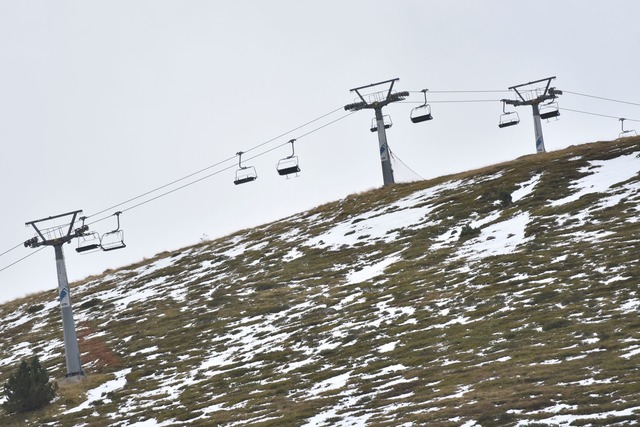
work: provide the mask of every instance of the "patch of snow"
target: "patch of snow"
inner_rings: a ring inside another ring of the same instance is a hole
[[[524,183],[520,184],[520,188],[511,194],[512,202],[514,203],[522,199],[532,193],[535,187],[539,182],[541,178],[541,174],[536,174],[538,175],[533,176],[530,180]]]
[[[431,325],[426,328],[426,330],[433,329],[443,329],[447,327],[455,324],[459,324],[464,325],[472,322],[471,321],[470,318],[466,316],[459,316],[445,323],[439,324]],[[480,319],[476,319],[473,321],[482,320]]]
[[[472,390],[472,386],[468,385],[463,385],[458,387],[457,392],[451,395],[445,396],[436,399],[434,400],[439,401],[449,399],[454,399],[463,397],[467,393]]]
[[[341,411],[354,407],[361,397],[353,396],[347,396],[335,405],[328,408],[322,412],[310,418],[302,427],[318,427],[322,426],[343,427],[358,427],[365,426],[371,415],[367,414],[363,414],[358,416],[347,415],[343,415]],[[337,421],[335,419],[340,411],[342,419]]]
[[[136,422],[132,424],[126,424],[127,427],[160,427],[174,425],[175,423],[169,420],[160,423],[154,418],[152,418],[147,420]]]
[[[392,373],[406,370],[408,368],[407,367],[401,364],[395,364],[397,365],[393,365],[383,368],[378,372],[374,374],[362,375],[361,378],[366,380],[371,379],[372,379]],[[434,385],[438,383],[436,382],[437,383],[433,383],[430,385]]]
[[[501,216],[501,212],[495,212],[482,219],[478,220],[476,220],[470,223],[470,227],[475,228],[479,228],[486,224],[490,223],[496,220]]]
[[[153,346],[131,353],[130,356],[134,356],[142,354],[146,354],[154,352],[158,350],[158,346]]]
[[[525,238],[525,231],[530,219],[529,212],[524,212],[506,220],[494,224],[482,229],[481,235],[465,242],[457,254],[458,258],[465,257],[473,259],[481,259],[489,256],[502,255],[513,253],[518,246],[530,240],[530,238]]]
[[[388,343],[378,347],[377,351],[381,353],[384,353],[393,351],[395,349],[398,342],[399,341],[393,341],[395,342]]]
[[[348,274],[347,279],[347,284],[355,284],[367,281],[382,274],[387,267],[401,259],[399,255],[394,254],[372,265],[368,265],[359,271],[355,271]]]
[[[347,372],[328,379],[320,382],[316,384],[308,391],[308,395],[312,396],[316,396],[320,394],[325,392],[342,388],[346,385],[348,381],[351,376],[351,372]]]
[[[282,258],[284,262],[289,262],[299,258],[303,256],[304,255],[303,253],[299,251],[297,247],[296,247],[292,249],[286,254]]]
[[[550,202],[550,206],[555,207],[575,201],[587,194],[605,192],[614,185],[628,180],[637,175],[640,170],[640,161],[635,153],[606,160],[590,162],[590,166],[580,171],[583,172],[592,172],[591,174],[579,179],[571,184],[575,191],[575,193],[562,199]]]
[[[578,421],[595,420],[606,420],[607,418],[620,417],[627,417],[637,414],[640,410],[640,406],[600,413],[579,415],[556,415],[552,417],[544,419],[524,420],[518,422],[515,426],[518,427],[532,425],[561,426],[567,426],[574,425],[574,422]],[[535,411],[535,413],[539,413],[543,411]]]
[[[81,411],[90,407],[93,402],[103,399],[109,400],[103,397],[109,393],[121,389],[126,383],[126,375],[132,371],[132,368],[126,368],[126,369],[119,371],[114,374],[116,378],[105,383],[94,389],[87,391],[87,400],[78,406],[63,413],[68,414]]]
[[[640,354],[640,346],[638,345],[634,345],[636,346],[632,346],[626,349],[627,353],[620,356],[623,358],[628,359],[632,357]]]
[[[340,301],[339,303],[332,307],[334,309],[338,311],[342,310],[349,305],[353,303],[358,303],[366,301],[366,298],[362,298],[356,301],[356,297],[357,298],[363,295],[362,291],[358,289],[358,291],[352,294],[347,296]]]
[[[316,237],[311,238],[303,244],[307,246],[323,248],[327,247],[334,248],[339,248],[344,245],[352,246],[365,240],[369,241],[380,240],[387,242],[393,242],[398,236],[397,230],[411,227],[421,223],[424,219],[434,208],[430,206],[400,210],[379,214],[377,212],[364,214],[337,224],[332,228]]]
[[[636,312],[640,310],[640,299],[636,298],[628,301],[623,304],[619,307],[619,310],[626,314]]]

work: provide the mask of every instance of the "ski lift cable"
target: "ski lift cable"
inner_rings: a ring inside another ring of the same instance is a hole
[[[596,113],[584,111],[565,108],[561,106],[560,110],[578,113],[591,115],[603,117],[608,118],[612,118],[618,120],[620,119],[620,116],[615,116],[607,115]],[[624,120],[627,121],[636,122],[640,122],[640,119],[636,119],[626,118],[625,116]]]
[[[230,161],[231,160],[235,160],[236,156],[233,156],[194,172],[175,180],[141,194],[109,207],[95,213],[91,215],[86,216],[87,219],[94,217],[117,208],[161,190],[171,186],[177,183],[185,180],[194,176]],[[95,221],[89,224],[97,222]]]
[[[506,93],[510,92],[510,90],[429,90],[429,93]],[[409,91],[409,93],[422,93],[422,91]]]
[[[614,102],[620,103],[637,106],[640,106],[640,103],[636,103],[632,102],[618,100],[609,98],[591,95],[574,92],[563,90],[563,92],[569,94],[576,95],[598,99]]]
[[[0,272],[1,272],[19,263],[36,254],[45,248],[47,246],[43,246],[30,253],[29,254],[11,263],[1,268],[0,267]]]
[[[501,102],[501,99],[479,99],[477,100],[439,100],[441,101],[435,100],[430,100],[428,104],[445,103],[467,103],[490,102]],[[423,104],[423,101],[408,101],[400,101],[397,103],[406,104]]]
[[[1,253],[0,252],[0,257],[11,252],[12,251],[24,245],[22,244],[24,243],[20,243],[13,247]]]

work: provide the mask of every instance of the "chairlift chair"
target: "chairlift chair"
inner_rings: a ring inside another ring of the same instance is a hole
[[[82,226],[76,230],[76,235],[78,239],[78,244],[76,248],[76,252],[83,254],[85,254],[97,251],[101,249],[101,239],[100,235],[96,232],[88,232],[88,226],[84,224],[86,217],[81,217],[82,222]]]
[[[503,128],[519,124],[520,121],[518,113],[514,111],[506,112],[506,102],[503,102],[503,113],[500,117],[498,127]]]
[[[126,247],[124,240],[124,232],[120,228],[120,222],[119,217],[122,212],[119,211],[114,214],[117,219],[117,227],[113,230],[106,233],[102,235],[101,242],[101,247],[103,251],[110,251],[120,249]]]
[[[619,120],[621,123],[621,131],[619,135],[619,138],[637,136],[637,132],[635,130],[631,129],[625,130],[624,128],[624,124],[625,118],[620,118]]]
[[[75,251],[82,254],[85,254],[97,251],[102,248],[100,235],[96,232],[88,232],[78,237],[78,245]]]
[[[560,114],[557,102],[553,101],[552,102],[542,105],[540,109],[540,117],[541,119],[545,119],[547,120],[553,118],[558,117]]]
[[[434,119],[433,118],[431,112],[431,108],[427,101],[426,93],[429,89],[423,89],[422,91],[424,95],[424,104],[421,105],[412,109],[410,114],[410,118],[413,123],[418,123]]]
[[[276,168],[279,175],[288,177],[291,174],[296,174],[301,171],[299,165],[298,157],[295,156],[295,152],[294,145],[295,139],[293,139],[288,142],[291,143],[292,150],[292,154],[289,156],[278,161]]]
[[[384,115],[383,118],[384,129],[389,129],[393,124],[389,115]],[[372,119],[370,131],[373,132],[377,132],[378,128],[377,127],[377,119],[373,118],[375,119]]]
[[[257,179],[257,173],[255,167],[251,166],[242,166],[242,162],[241,157],[244,152],[238,152],[237,154],[239,158],[239,169],[236,171],[234,183],[236,185],[247,183],[253,181]]]

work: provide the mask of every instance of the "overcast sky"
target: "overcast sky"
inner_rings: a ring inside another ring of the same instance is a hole
[[[352,88],[399,77],[394,89],[413,92],[407,101],[385,107],[394,124],[387,135],[392,152],[425,180],[535,153],[531,107],[519,107],[520,125],[503,129],[497,127],[502,108],[499,98],[513,98],[513,93],[488,92],[556,75],[552,85],[566,92],[559,98],[560,120],[542,124],[548,152],[581,143],[618,138],[621,117],[640,120],[640,106],[577,95],[583,94],[640,104],[639,74],[640,2],[633,0],[496,1],[365,0],[139,1],[0,1],[0,115],[2,218],[0,225],[0,254],[34,236],[25,222],[80,209],[94,221],[121,209],[127,249],[79,256],[74,250],[75,242],[64,246],[69,279],[73,281],[167,251],[281,218],[345,196],[383,185],[376,135],[370,132],[371,109],[348,115],[341,107],[354,101]],[[58,294],[53,248],[47,247],[0,273],[0,302],[45,289]],[[235,187],[234,154],[262,145],[244,157],[274,149],[244,163],[256,167],[258,180]],[[295,137],[302,172],[298,178],[288,180],[276,175],[275,164],[291,153],[286,141]],[[428,88],[434,121],[412,125],[408,114],[422,99],[422,88]],[[0,269],[36,251],[20,247],[0,256]],[[135,205],[214,172],[214,176],[144,204]],[[141,198],[135,197],[206,168],[205,172]],[[91,225],[102,233],[116,227],[115,217]],[[627,121],[624,127],[640,129],[640,123]],[[608,118],[563,109],[613,116]],[[333,112],[307,126],[300,126]]]

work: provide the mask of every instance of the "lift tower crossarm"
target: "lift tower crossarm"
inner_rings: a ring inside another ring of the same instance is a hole
[[[75,233],[72,233],[75,220],[78,214],[82,212],[82,210],[75,211],[36,220],[24,223],[27,226],[32,226],[42,241],[38,243],[37,239],[30,239],[25,242],[25,247],[30,247],[34,248],[39,246],[48,245],[54,245],[67,242],[76,237]],[[72,215],[72,218],[69,224],[69,227],[65,235],[58,238],[50,239],[45,236],[36,224],[42,222],[56,219],[67,216]]]
[[[397,78],[350,89],[350,92],[355,92],[362,101],[346,105],[344,108],[347,111],[356,111],[367,108],[375,109],[376,108],[381,108],[392,102],[403,100],[410,95],[405,91],[396,93],[392,93],[392,90],[395,83],[400,78]],[[360,92],[360,90],[380,85],[390,83],[385,99],[380,101],[367,102],[363,95]]]
[[[510,90],[514,90],[520,98],[521,98],[522,102],[527,102],[522,95],[517,89],[521,87],[527,86],[538,83],[542,82],[547,81],[547,85],[546,85],[544,93],[545,95],[548,93],[550,84],[552,80],[556,78],[555,76],[547,78],[538,80],[514,86],[507,88]],[[529,104],[521,104],[524,105],[531,105]]]

